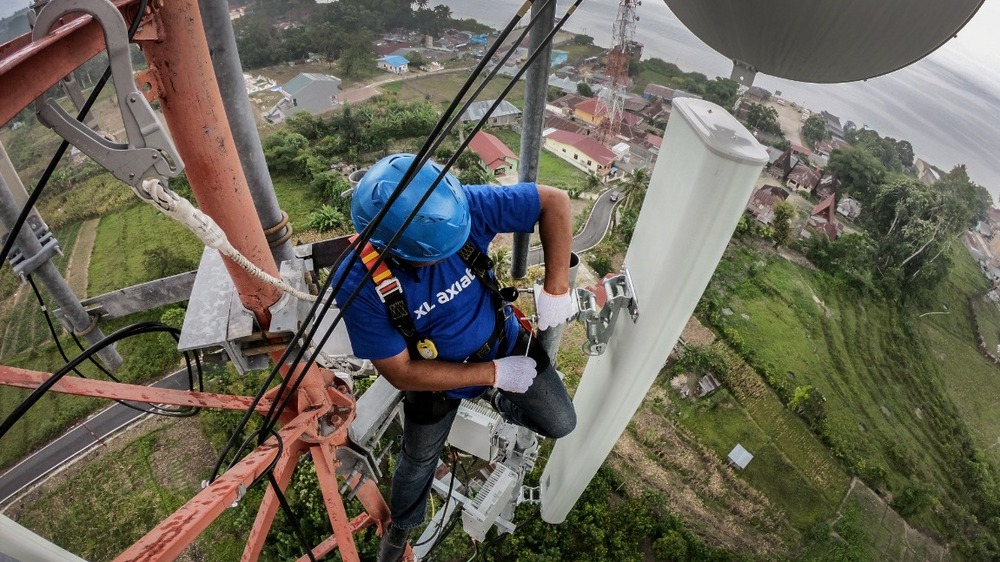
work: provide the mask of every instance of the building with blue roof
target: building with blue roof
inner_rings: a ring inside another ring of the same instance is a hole
[[[390,55],[377,58],[377,64],[378,68],[382,69],[395,74],[402,74],[408,72],[408,68],[409,60],[402,56],[394,55]]]

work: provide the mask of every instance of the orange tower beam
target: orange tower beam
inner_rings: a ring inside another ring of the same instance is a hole
[[[243,173],[217,86],[196,0],[151,1],[136,37],[149,62],[149,69],[137,79],[150,98],[158,99],[200,207],[219,224],[234,247],[268,274],[278,276]],[[287,424],[279,431],[282,452],[274,436],[239,462],[118,558],[122,560],[172,560],[252,483],[273,467],[280,487],[285,487],[299,456],[311,450],[334,534],[312,550],[317,556],[338,547],[345,561],[358,561],[352,534],[374,524],[381,531],[389,518],[387,506],[371,480],[358,484],[357,495],[367,512],[349,520],[336,482],[337,448],[348,443],[347,431],[355,416],[355,403],[348,388],[329,371],[315,367],[302,374],[302,383],[281,420]],[[105,48],[101,27],[88,16],[73,18],[41,40],[33,43],[27,35],[0,47],[0,83],[19,86],[0,88],[0,122],[7,121],[72,70]],[[231,408],[248,408],[247,398],[187,392],[187,397],[148,388],[89,380],[63,379],[53,389],[83,395],[165,403]],[[252,277],[227,259],[225,263],[245,307],[255,314],[262,331],[269,327],[269,308],[281,297],[279,290]],[[273,516],[274,492],[271,488],[243,558],[251,560],[259,550]],[[47,375],[0,366],[0,383],[33,388],[45,382]],[[117,0],[115,4],[129,22],[134,16],[137,0]],[[280,369],[285,377],[297,377],[300,373],[283,364]],[[281,398],[271,391],[261,405]]]

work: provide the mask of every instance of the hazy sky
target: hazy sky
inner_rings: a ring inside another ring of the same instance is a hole
[[[817,109],[828,109],[859,124],[870,124],[882,134],[910,140],[919,156],[946,170],[959,163],[966,164],[974,181],[984,185],[996,196],[1000,193],[1000,21],[1000,0],[986,0],[978,12],[958,35],[925,59],[905,69],[862,83],[823,85],[792,83],[761,75],[756,82],[770,89],[781,89],[792,99]],[[662,2],[646,2],[640,9],[639,38],[646,43],[646,56],[659,56],[677,63],[685,70],[697,70],[707,74],[729,76],[730,63],[683,29]],[[617,0],[587,0],[567,28],[592,34],[603,44],[610,29]],[[430,0],[432,5],[440,2],[450,5],[459,17],[479,17],[491,25],[506,23],[517,0]],[[30,0],[0,0],[0,18],[29,6]]]

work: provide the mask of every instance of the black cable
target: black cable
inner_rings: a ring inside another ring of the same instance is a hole
[[[190,407],[179,408],[175,410],[154,405],[150,405],[150,410],[132,404],[128,402],[116,399],[115,402],[131,409],[147,414],[159,415],[167,417],[190,417],[197,413],[197,409]],[[60,355],[66,364],[71,361],[61,344],[55,327],[40,293],[30,274],[26,278],[37,300],[44,317],[50,333]],[[114,382],[121,382],[91,355],[89,361]],[[81,378],[89,378],[74,367],[71,371]],[[81,351],[85,350],[76,335],[71,333]]]
[[[267,472],[267,478],[287,518],[290,522],[297,537],[304,548],[310,561],[316,562],[316,559],[312,551],[312,547],[308,542],[303,532],[298,518],[293,512],[277,482],[272,472]]]
[[[81,363],[100,350],[121,340],[138,335],[158,332],[177,333],[177,329],[158,322],[141,322],[121,329],[107,336],[81,353],[32,391],[30,395],[16,407],[14,411],[0,424],[0,441],[13,425],[47,392],[60,380],[75,369]]]
[[[536,49],[477,124],[472,133],[463,141],[458,149],[445,165],[434,181],[430,184],[407,218],[386,244],[387,249],[392,248],[415,218],[423,205],[432,194],[435,186],[442,180],[463,150],[468,146],[474,136],[486,123],[499,104],[510,91],[533,61],[537,58],[582,0],[577,0],[567,13],[546,37],[540,47]],[[333,329],[340,323],[346,311],[361,292],[366,283],[388,256],[389,251],[383,251],[367,271],[363,279],[344,303],[340,303],[339,313],[332,322],[330,328],[317,345],[321,348],[332,333]],[[315,360],[315,356],[308,358],[306,367],[301,370],[291,390],[281,398],[281,405],[275,410],[273,402],[265,419],[265,428],[270,427],[277,423],[277,418],[289,404],[304,376]],[[390,197],[384,206],[365,230],[366,234],[375,223],[380,221],[395,200],[408,185],[402,182],[407,180],[404,174],[404,179]],[[345,271],[337,285],[341,287],[350,269],[359,257],[356,251],[350,264]],[[287,378],[282,382],[282,390],[278,394],[279,398],[287,385],[284,384]],[[296,367],[303,354],[301,352],[295,363]],[[418,163],[420,157],[415,157],[413,164]],[[469,80],[474,80],[477,76],[473,74]],[[456,105],[457,97],[450,108]],[[500,43],[502,39],[498,39],[495,45]],[[442,121],[448,117],[444,114]],[[334,294],[340,290],[335,288]]]
[[[560,19],[543,39],[540,45],[530,56],[504,89],[446,164],[433,182],[429,185],[421,199],[417,203],[413,210],[394,235],[385,245],[389,249],[401,238],[407,227],[415,218],[419,210],[432,194],[434,187],[438,184],[471,141],[473,137],[485,124],[489,118],[520,78],[540,55],[583,0],[577,0],[567,10],[566,14]],[[282,399],[282,395],[289,386],[287,384],[288,378],[283,379],[280,390],[276,395],[280,401],[280,405],[276,410],[274,402],[265,417],[265,423],[259,433],[259,442],[263,442],[265,433],[273,428],[282,412],[286,409],[309,369],[315,361],[315,354],[307,359],[306,366],[301,369],[295,381]],[[367,274],[344,303],[340,303],[341,307],[330,327],[317,345],[320,349],[332,334],[333,330],[341,321],[345,312],[361,292],[365,283],[373,274],[375,269],[385,261],[388,252],[384,250],[368,270]],[[416,157],[404,176],[405,184],[402,180],[380,211],[362,234],[369,239],[374,225],[382,219],[392,204],[409,184],[406,175],[414,169],[414,165],[418,163],[420,157]],[[349,265],[345,270],[332,294],[336,294],[359,257],[356,250]],[[305,352],[304,346],[294,361],[292,371],[297,368]],[[309,335],[311,341],[318,328],[318,322]],[[332,298],[324,306],[323,315],[328,311]],[[331,275],[321,294],[323,294],[334,276]],[[448,108],[453,109],[457,104],[457,97]],[[424,145],[425,148],[432,143],[432,135]],[[335,269],[344,257],[343,252],[334,267]],[[499,45],[504,38],[498,38],[494,45]],[[469,79],[473,80],[478,76],[474,72]],[[483,60],[477,68],[481,72]],[[468,87],[463,87],[462,94],[467,91]],[[443,115],[441,121],[448,117]],[[441,127],[435,127],[436,132]],[[360,237],[354,242],[360,242]],[[241,431],[244,424],[238,429]],[[345,252],[350,251],[350,246]],[[213,475],[217,474],[217,469]]]
[[[0,253],[0,263],[4,262],[8,257],[18,235],[54,171],[69,145],[69,141],[63,140],[33,189],[14,224],[8,229],[9,233]],[[82,122],[87,115],[111,76],[111,69],[110,64],[96,84],[90,95],[77,115],[77,120]],[[131,41],[138,29],[142,17],[146,9],[148,0],[141,0],[139,8],[128,30],[128,40]]]
[[[453,458],[450,475],[449,487],[442,509],[444,509],[446,514],[453,494],[454,485],[456,478],[455,472],[458,461],[458,457],[452,446],[451,451]],[[441,535],[443,525],[438,528],[436,533],[427,539],[418,543],[412,545],[414,548],[428,543]]]
[[[387,200],[385,205],[355,241],[336,259],[333,269],[337,269],[343,262],[348,252],[354,251],[350,261],[330,295],[335,295],[342,287],[349,271],[360,259],[356,249],[369,239],[374,229],[408,185],[411,173],[420,168],[415,165],[422,160],[428,158],[426,149],[432,146],[434,136],[443,128],[442,124],[457,105],[457,100],[466,92],[483,68],[488,57],[510,32],[506,28],[463,87],[423,146],[400,183]],[[582,1],[576,0],[511,80],[471,133],[444,167],[436,179],[428,187],[421,199],[399,229],[386,245],[389,249],[399,240],[406,228],[414,219],[420,208],[430,196],[436,186],[455,162],[458,156],[468,145],[475,133],[479,131],[527,69],[537,59]],[[288,385],[289,377],[283,379],[276,396],[280,403],[280,408],[275,401],[265,417],[265,425],[257,432],[261,443],[287,407],[316,357],[312,356],[307,359],[306,366],[300,369],[294,383]],[[217,475],[224,458],[248,422],[256,405],[263,396],[278,370],[290,354],[292,347],[305,331],[306,321],[302,326],[261,388],[241,422],[220,455],[213,470],[212,479]],[[326,333],[316,345],[320,348],[325,344],[347,310],[363,289],[365,281],[369,280],[374,270],[386,259],[388,252],[383,252],[363,279],[344,303],[339,303],[341,307],[337,316]],[[306,351],[303,345],[292,364],[290,373],[297,370]],[[320,294],[326,294],[335,275],[330,275]],[[306,317],[313,318],[321,299],[317,300]],[[309,340],[313,341],[319,325],[317,321],[310,331]],[[330,297],[323,305],[322,314],[326,314],[333,301]]]
[[[396,200],[400,197],[412,178],[428,158],[435,141],[454,112],[459,102],[504,40],[530,6],[529,0],[501,33],[485,55],[440,119],[409,167],[397,187],[387,200],[384,206],[360,235],[335,261],[332,270],[336,271],[349,253],[353,252],[351,259],[333,290],[328,292],[331,296],[322,306],[321,315],[325,315],[332,303],[332,296],[339,292],[349,272],[356,264],[359,258],[357,249],[363,247]],[[214,479],[221,467],[222,461],[235,444],[236,439],[246,426],[255,408],[276,376],[279,368],[288,358],[294,345],[301,337],[320,304],[321,299],[317,299],[307,314],[307,318],[292,340],[292,344],[285,351],[259,390],[246,414],[237,427],[218,458],[210,478]],[[284,396],[279,409],[275,401],[265,417],[265,425],[259,433],[262,441],[268,430],[273,427],[293,396],[314,359],[310,358],[306,367],[302,369],[289,391],[289,377],[284,378],[276,394],[279,399]],[[317,345],[321,349],[342,317],[342,313],[361,291],[357,289],[342,306],[341,311],[331,327]],[[299,366],[306,350],[303,345],[292,364],[291,373]],[[330,275],[319,294],[326,294],[335,276]],[[313,341],[319,325],[316,321],[309,332],[308,340]],[[371,277],[372,272],[368,271],[359,288]],[[437,181],[429,187],[424,199],[428,197]],[[419,205],[406,224],[412,222]]]

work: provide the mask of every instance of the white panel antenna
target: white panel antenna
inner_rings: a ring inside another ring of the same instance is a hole
[[[641,403],[668,356],[707,285],[742,214],[768,154],[752,135],[725,109],[704,100],[683,98],[674,100],[673,117],[668,124],[658,162],[655,167],[625,262],[633,283],[638,310],[636,322],[625,316],[615,323],[605,354],[590,358],[574,398],[578,421],[575,431],[556,443],[541,480],[542,518],[549,523],[561,523],[598,470]]]

